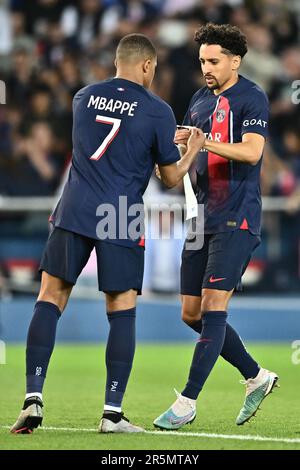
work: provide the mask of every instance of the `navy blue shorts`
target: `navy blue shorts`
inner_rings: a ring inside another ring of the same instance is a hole
[[[95,247],[97,257],[98,279],[99,290],[105,292],[124,292],[134,288],[141,295],[144,269],[144,248],[140,246],[133,247],[133,248],[93,239],[57,227],[52,230],[49,236],[42,258],[39,270],[64,280],[69,283],[75,285],[78,277],[86,264],[94,247]]]
[[[249,263],[252,254],[255,249],[260,243],[260,237],[252,234],[247,230],[237,230],[235,231],[205,235],[203,248],[199,250],[186,250],[184,246],[182,254],[181,277],[181,295],[201,296],[201,290],[205,288],[229,291],[240,287],[242,277]]]

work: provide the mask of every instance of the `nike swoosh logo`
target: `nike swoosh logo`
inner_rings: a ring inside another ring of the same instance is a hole
[[[210,283],[218,282],[227,279],[225,278],[213,278],[213,276],[211,276],[209,280]]]
[[[198,112],[193,112],[195,113],[191,114],[191,118],[192,118],[198,114]]]
[[[194,415],[194,411],[189,414],[179,418],[172,418],[171,416],[169,420],[171,424],[177,425],[184,424],[188,421],[189,421],[192,416]]]

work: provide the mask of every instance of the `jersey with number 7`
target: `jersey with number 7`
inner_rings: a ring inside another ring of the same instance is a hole
[[[139,84],[124,79],[114,78],[84,88],[75,95],[73,102],[73,152],[71,169],[61,198],[50,219],[56,226],[97,240],[96,227],[108,204],[116,210],[117,236],[106,241],[127,246],[134,246],[141,241],[119,236],[120,216],[123,220],[127,216],[124,212],[124,200],[129,208],[136,204],[143,204],[142,197],[151,176],[155,163],[166,166],[180,160],[179,151],[173,141],[176,128],[175,117],[170,107],[162,100]],[[131,216],[129,215],[126,223],[130,223]],[[120,197],[122,197],[122,209],[120,205]]]

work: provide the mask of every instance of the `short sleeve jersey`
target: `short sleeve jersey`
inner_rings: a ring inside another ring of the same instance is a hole
[[[118,78],[115,78],[82,88],[75,96],[73,102],[73,150],[72,161],[68,179],[65,185],[62,196],[51,217],[53,225],[95,239],[99,238],[97,231],[97,224],[109,214],[116,220],[110,220],[111,226],[106,241],[127,246],[134,246],[140,242],[139,238],[135,239],[130,236],[128,229],[134,218],[131,208],[135,205],[143,205],[143,194],[147,186],[155,164],[166,165],[174,163],[181,158],[174,142],[176,123],[174,115],[168,104],[137,83]]]

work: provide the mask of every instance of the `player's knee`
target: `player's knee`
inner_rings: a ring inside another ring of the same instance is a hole
[[[107,312],[119,311],[123,311],[134,308],[136,304],[137,291],[132,289],[125,292],[111,292],[105,291],[106,301]]]
[[[64,293],[52,291],[42,291],[39,296],[37,300],[51,303],[55,305],[59,308],[59,309],[62,314],[67,304],[69,296]]]
[[[189,309],[183,308],[182,311],[182,321],[188,325],[190,325],[189,326],[197,321],[199,314],[198,310],[194,309]]]
[[[227,300],[219,297],[215,298],[212,296],[203,296],[202,304],[201,307],[201,311],[203,315],[203,312],[216,311],[225,311],[227,307]]]
[[[69,284],[62,280],[59,280],[50,276],[43,276],[42,281],[40,292],[37,301],[43,301],[52,303],[58,307],[61,312],[63,312],[66,306],[73,286]]]

